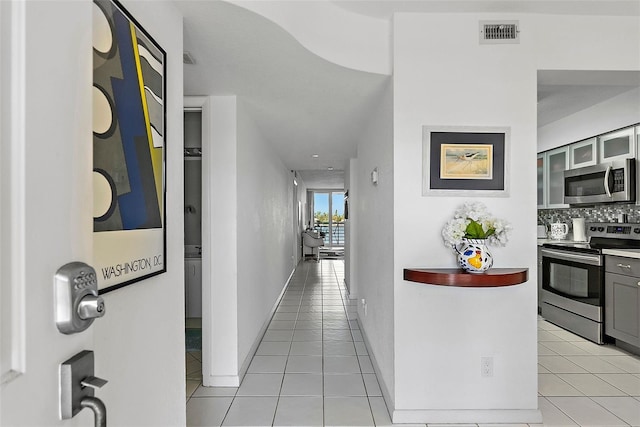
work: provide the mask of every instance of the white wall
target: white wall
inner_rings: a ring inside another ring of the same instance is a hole
[[[534,226],[536,213],[534,160],[536,151],[536,71],[543,69],[638,69],[638,20],[634,18],[528,15],[498,15],[396,14],[394,22],[394,239],[395,333],[395,422],[537,422],[536,312],[536,251]],[[484,202],[494,214],[511,222],[514,228],[507,248],[491,248],[498,267],[529,267],[529,281],[522,285],[499,289],[465,289],[420,285],[402,280],[403,267],[454,267],[455,255],[441,243],[441,228],[464,197],[421,197],[422,160],[422,125],[475,126],[507,126],[511,128],[511,153],[509,158],[511,190],[508,198],[474,199]],[[521,43],[516,45],[478,45],[478,23],[479,19],[520,19]],[[494,377],[480,378],[480,358],[484,356],[494,357]]]
[[[203,356],[209,363],[203,364],[203,381],[206,386],[238,386],[287,281],[297,262],[297,251],[294,247],[293,175],[284,166],[268,142],[263,139],[241,101],[235,96],[211,96],[204,102],[203,117],[205,127],[210,130],[210,140],[203,142],[203,168],[209,168],[209,195],[203,195],[203,212],[211,212],[210,229],[203,224],[203,256],[210,256],[211,262],[210,280],[203,271],[203,325],[208,325],[211,333],[203,337]],[[300,181],[298,196],[303,203],[306,197],[305,185]]]
[[[292,251],[293,245],[293,176],[285,167],[272,148],[269,142],[264,139],[248,114],[243,103],[239,100],[238,105],[237,175],[238,229],[238,259],[241,266],[238,270],[238,361],[244,371],[250,359],[272,313],[285,284],[295,267],[295,255]]]
[[[422,126],[505,126],[511,128],[511,155],[509,159],[511,190],[509,198],[474,199],[485,202],[492,213],[511,222],[514,228],[508,248],[492,248],[497,267],[527,267],[535,270],[535,236],[530,224],[535,224],[534,175],[536,106],[536,76],[532,41],[524,31],[520,45],[478,45],[478,21],[483,16],[459,14],[399,14],[395,16],[394,131],[394,215],[395,231],[394,254],[395,320],[395,405],[394,422],[479,422],[491,408],[532,410],[534,417],[537,406],[537,388],[535,279],[519,286],[499,289],[467,289],[422,285],[403,280],[403,269],[414,267],[455,267],[455,253],[443,245],[440,233],[443,225],[466,197],[422,197]],[[480,359],[484,356],[494,357],[494,378],[480,378]],[[522,419],[498,419],[491,416],[484,421],[526,422]],[[529,29],[529,20],[520,18],[522,28]],[[499,19],[514,18],[510,16],[490,16]],[[455,409],[467,410],[465,414]]]
[[[354,196],[350,195],[350,207],[356,220],[353,232],[356,239],[350,243],[356,248],[355,258],[356,278],[357,282],[352,284],[358,299],[365,299],[367,303],[367,315],[364,314],[362,304],[358,304],[358,318],[371,350],[370,354],[379,370],[379,379],[387,397],[393,398],[394,380],[394,338],[393,249],[394,242],[393,227],[394,220],[393,205],[394,184],[392,111],[393,101],[393,89],[390,81],[377,101],[378,107],[363,131],[357,147],[358,156],[355,173],[351,173],[351,179],[355,179],[357,191]],[[371,173],[374,168],[378,169],[378,185],[373,185],[371,181]]]
[[[538,128],[538,152],[544,151],[601,134],[640,122],[640,88],[624,93],[605,101],[566,117]]]
[[[166,188],[167,272],[155,277],[109,293],[105,295],[107,315],[94,323],[95,333],[96,374],[110,381],[98,394],[106,403],[110,425],[134,426],[185,425],[184,327],[183,196],[183,110],[182,17],[171,1],[154,2],[153,8],[148,8],[148,2],[126,0],[122,3],[166,52],[167,66]],[[56,81],[65,81],[69,77],[61,75]],[[72,59],[67,64],[74,64],[77,59]],[[60,94],[65,99],[68,94]]]

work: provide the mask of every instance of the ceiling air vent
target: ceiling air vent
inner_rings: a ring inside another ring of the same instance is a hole
[[[193,65],[195,64],[195,60],[192,55],[188,51],[184,51],[183,54],[183,63],[186,64]]]
[[[519,26],[518,21],[480,21],[480,44],[515,44],[519,43]]]

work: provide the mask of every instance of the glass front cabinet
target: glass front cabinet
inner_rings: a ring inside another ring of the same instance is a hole
[[[596,165],[598,160],[596,155],[597,149],[597,138],[594,137],[589,139],[572,144],[569,146],[570,168],[574,169],[583,167]]]
[[[570,206],[564,203],[564,170],[573,169],[591,166],[634,157],[640,152],[640,124],[614,131],[537,154],[537,208],[565,208]],[[635,204],[640,206],[640,168],[637,168],[636,179],[636,186],[638,194]]]
[[[537,205],[539,209],[546,207],[546,188],[547,184],[546,177],[546,153],[539,153],[537,156]]]
[[[564,204],[564,171],[568,169],[569,163],[568,147],[562,147],[547,152],[547,171],[546,175],[547,191],[547,201],[546,208],[557,208],[568,207],[568,205]]]
[[[633,127],[628,128],[606,134],[598,137],[599,154],[599,159],[600,163],[610,162],[611,161],[624,159],[635,156],[635,128]]]

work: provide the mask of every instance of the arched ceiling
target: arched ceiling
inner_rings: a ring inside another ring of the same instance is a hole
[[[391,84],[391,76],[359,71],[332,63],[309,51],[292,35],[305,29],[300,20],[298,28],[280,25],[247,9],[251,3],[272,3],[282,8],[270,18],[290,19],[297,13],[305,12],[300,5],[308,5],[310,11],[320,2],[313,0],[294,2],[232,0],[244,7],[217,0],[180,0],[175,3],[184,16],[184,48],[196,59],[196,65],[184,65],[184,95],[238,95],[239,108],[244,109],[289,169],[303,171],[314,186],[322,187],[323,178],[327,184],[338,175],[348,159],[356,156],[356,140],[387,85]],[[471,0],[373,0],[328,2],[335,8],[353,15],[345,19],[356,33],[363,28],[387,28],[369,20],[390,20],[395,12],[446,13],[485,13],[489,12],[546,13],[589,15],[640,16],[640,0],[521,0],[499,1]],[[539,125],[543,125],[633,88],[638,76],[627,75],[621,85],[621,74],[598,75],[596,80],[584,79],[585,75],[565,71],[560,75],[552,71],[539,75]],[[296,4],[293,15],[283,14],[282,7]],[[357,16],[366,17],[362,28],[352,23]],[[320,40],[333,34],[316,34],[315,43]],[[319,31],[325,27],[316,25],[308,32]],[[328,167],[334,167],[334,173],[327,171]]]
[[[391,81],[389,76],[352,70],[330,63],[307,50],[288,33],[273,23],[243,8],[222,1],[181,1],[176,4],[184,15],[184,47],[195,59],[196,65],[184,65],[185,95],[238,95],[239,105],[247,111],[261,132],[277,151],[287,168],[292,170],[343,169],[346,160],[356,156],[356,140],[383,89]]]

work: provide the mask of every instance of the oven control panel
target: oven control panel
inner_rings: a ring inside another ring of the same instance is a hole
[[[588,226],[588,235],[594,237],[623,238],[640,240],[640,224],[632,223],[590,223]]]

